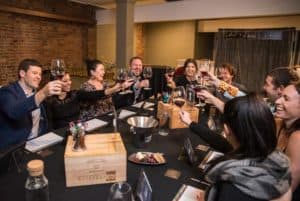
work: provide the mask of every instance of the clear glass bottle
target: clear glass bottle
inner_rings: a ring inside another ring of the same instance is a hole
[[[26,181],[25,186],[25,200],[28,201],[49,201],[49,194],[48,181],[46,177],[44,175],[44,165],[43,161],[39,160],[32,160],[27,164],[27,168],[29,175]]]

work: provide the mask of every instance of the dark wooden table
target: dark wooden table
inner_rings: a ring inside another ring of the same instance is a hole
[[[126,120],[118,120],[119,127],[118,130],[121,134],[124,143],[126,147],[128,156],[133,153],[139,151],[162,152],[168,162],[164,165],[158,166],[148,166],[135,164],[127,161],[127,181],[134,188],[141,168],[143,168],[148,176],[152,186],[155,200],[160,201],[167,201],[172,200],[182,184],[189,184],[195,186],[202,187],[190,180],[191,177],[198,178],[202,177],[199,169],[188,164],[187,160],[177,160],[185,137],[190,137],[194,146],[204,143],[200,138],[191,132],[188,128],[184,129],[177,129],[171,130],[168,136],[161,136],[154,132],[151,142],[147,148],[143,149],[138,149],[133,145],[132,140]],[[25,168],[27,161],[37,158],[42,159],[45,163],[45,174],[49,181],[50,197],[50,201],[81,201],[85,200],[94,201],[106,200],[111,184],[103,184],[87,186],[73,187],[67,188],[65,181],[64,156],[65,144],[61,143],[49,148],[52,154],[44,157],[40,155],[31,153],[27,153],[20,164],[21,168],[20,174],[14,169],[5,174],[0,176],[0,201],[19,201],[24,200],[24,186],[26,178],[28,174]],[[112,121],[112,116],[108,115],[104,115],[98,118],[110,122],[107,126],[98,129],[92,133],[102,133],[113,132]],[[181,175],[177,180],[169,178],[164,175],[167,169],[174,169],[180,171]],[[130,107],[126,109],[149,115],[153,112],[151,112]],[[62,128],[55,131],[58,135],[66,136],[67,128]]]

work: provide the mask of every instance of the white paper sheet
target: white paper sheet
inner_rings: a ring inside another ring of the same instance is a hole
[[[173,200],[174,201],[204,201],[204,191],[198,188],[192,187],[194,186],[187,185],[183,185],[180,189],[176,196]]]
[[[143,108],[148,108],[154,106],[155,104],[151,102],[145,102],[145,105],[144,102],[144,101],[137,103],[131,106],[138,108],[141,108],[143,104],[144,104]]]
[[[86,121],[87,125],[87,129],[86,127],[85,131],[89,132],[96,129],[104,126],[108,124],[108,122],[97,119],[90,119],[92,120]]]
[[[122,109],[118,117],[119,119],[123,119],[129,116],[136,114],[137,113],[132,111],[126,110],[123,109],[123,111]]]
[[[25,149],[31,152],[36,152],[50,146],[58,143],[62,141],[63,139],[64,138],[52,132],[50,132],[48,133],[43,135],[36,138],[30,140],[26,142]]]

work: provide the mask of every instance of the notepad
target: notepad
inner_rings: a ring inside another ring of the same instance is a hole
[[[121,110],[121,111],[118,118],[121,119],[123,119],[129,116],[134,115],[137,113],[132,111],[126,110]]]
[[[87,123],[87,127],[86,127],[85,131],[88,132],[92,131],[96,129],[104,126],[108,124],[108,122],[97,119],[94,119],[84,122]]]
[[[26,142],[25,149],[31,152],[36,152],[41,150],[45,148],[58,143],[62,141],[63,141],[63,137],[60,136],[52,132],[50,132],[41,136],[30,140]]]
[[[174,201],[204,201],[204,191],[198,188],[192,187],[194,186],[186,185],[182,185],[182,186],[178,192],[173,200]]]

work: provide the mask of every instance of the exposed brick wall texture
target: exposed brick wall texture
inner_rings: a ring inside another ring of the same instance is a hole
[[[144,30],[144,24],[140,23],[141,24],[137,24],[135,25],[136,35],[136,48],[135,46],[136,50],[134,51],[136,51],[136,55],[140,57],[144,58],[145,41]]]
[[[74,75],[85,75],[85,66],[84,62],[87,57],[95,58],[96,52],[96,34],[93,34],[93,30],[96,30],[96,26],[55,20],[44,18],[10,13],[0,12],[0,85],[3,85],[9,82],[17,79],[17,68],[20,61],[26,58],[34,58],[41,62],[45,69],[48,69],[52,58],[60,58],[64,59],[69,72]]]

